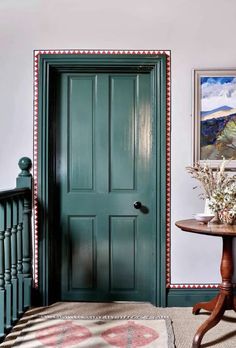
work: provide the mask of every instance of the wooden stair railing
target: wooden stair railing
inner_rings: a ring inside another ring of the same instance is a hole
[[[18,176],[16,182],[16,188],[11,190],[0,191],[0,341],[2,341],[7,333],[27,308],[31,306],[32,270],[32,247],[31,243],[32,237],[31,223],[32,209],[32,176],[30,172],[32,166],[31,159],[24,157],[19,160],[19,165],[21,172]]]

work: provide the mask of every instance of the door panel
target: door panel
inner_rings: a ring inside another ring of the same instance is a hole
[[[71,282],[70,286],[72,290],[77,289],[91,289],[95,287],[96,276],[95,272],[96,258],[96,251],[95,224],[94,217],[78,217],[70,216],[68,226],[68,241],[70,245],[68,245],[69,253],[69,259],[72,261],[68,263],[69,268],[67,273],[71,273],[70,278]]]
[[[136,275],[135,274],[136,259],[137,257],[136,253],[137,249],[136,244],[136,217],[115,217],[110,217],[110,233],[109,244],[110,248],[109,252],[110,256],[110,290],[113,291],[135,290]]]
[[[151,73],[136,74],[118,73],[95,73],[64,73],[60,74],[57,137],[57,182],[60,220],[59,225],[62,254],[61,261],[61,300],[82,300],[86,301],[123,300],[155,301],[156,273],[156,192],[156,149],[151,94]],[[134,201],[141,201],[143,205],[141,210],[134,209]]]
[[[70,98],[68,108],[69,106],[68,114],[69,118],[68,123],[68,137],[69,145],[68,143],[69,159],[68,163],[69,167],[69,191],[88,190],[93,190],[94,178],[94,169],[93,160],[94,156],[93,142],[91,142],[93,135],[93,130],[94,118],[93,113],[94,91],[94,80],[93,76],[88,76],[79,78],[73,77],[69,78],[69,94]],[[83,103],[79,102],[83,99]]]
[[[132,76],[113,76],[111,79],[110,122],[110,178],[111,182],[110,189],[111,191],[118,190],[133,190],[135,187],[135,124],[136,118],[135,109],[135,91],[136,79]]]

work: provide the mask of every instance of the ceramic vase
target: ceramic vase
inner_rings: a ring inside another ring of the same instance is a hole
[[[209,206],[209,203],[210,201],[207,197],[205,200],[204,214],[207,215],[209,215],[214,214],[214,213]]]
[[[219,219],[221,223],[230,225],[234,224],[236,218],[235,214],[231,214],[233,213],[226,209],[224,209],[220,211],[219,210],[218,215]]]
[[[213,219],[210,222],[214,224],[218,224],[220,222],[218,214],[218,212],[215,212],[209,207],[209,203],[210,201],[207,197],[205,201],[204,214],[207,215],[215,215]]]

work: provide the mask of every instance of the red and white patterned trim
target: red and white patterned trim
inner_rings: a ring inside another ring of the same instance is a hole
[[[170,60],[170,56],[167,56],[166,63],[166,285],[168,289],[171,279],[170,261],[171,259],[171,223],[170,219],[171,213],[170,214],[171,208],[171,75]]]
[[[90,54],[99,55],[163,55],[170,56],[170,51],[168,50],[84,50],[78,50],[74,49],[70,50],[61,50],[57,49],[55,50],[35,50],[34,53],[35,57],[41,54],[54,54],[58,55],[58,54],[79,55],[92,55]]]
[[[38,95],[39,77],[38,54],[35,54],[34,57],[34,77],[33,75],[34,81],[33,90],[34,96],[33,113],[34,117],[33,134],[33,179],[34,177],[33,184],[33,200],[34,214],[33,218],[34,224],[34,243],[33,247],[34,251],[33,256],[34,254],[33,267],[33,275],[34,285],[37,289],[38,285],[38,263],[39,259],[38,254]]]
[[[219,284],[171,284],[170,283],[169,288],[174,289],[217,289],[219,288]]]
[[[166,153],[166,162],[167,160],[166,169],[167,172],[166,177],[166,267],[167,287],[170,287],[170,162],[170,119],[171,96],[170,93],[171,84],[170,77],[170,50],[95,50],[97,49],[91,50],[67,49],[63,50],[59,49],[48,49],[44,50],[34,50],[34,109],[33,113],[34,115],[33,138],[33,166],[34,188],[33,196],[34,212],[34,286],[38,288],[38,264],[39,260],[38,249],[38,175],[38,104],[39,68],[39,59],[40,55],[115,55],[165,55],[167,63],[166,82],[167,86],[166,105],[167,118],[166,123],[166,144],[167,148]]]

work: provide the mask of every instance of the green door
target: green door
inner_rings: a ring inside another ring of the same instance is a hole
[[[92,71],[87,73],[61,73],[59,80],[59,101],[57,123],[57,141],[56,170],[60,220],[58,233],[62,248],[60,266],[61,300],[82,301],[149,301],[155,303],[156,295],[156,147],[155,121],[152,108],[151,73],[101,72]],[[138,204],[134,202],[141,202],[141,208]]]

